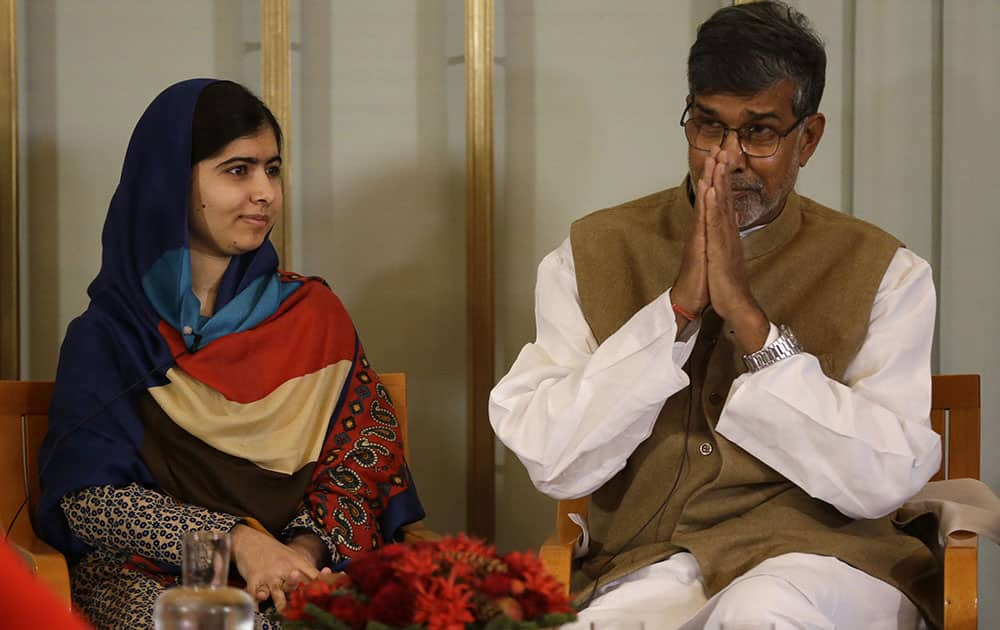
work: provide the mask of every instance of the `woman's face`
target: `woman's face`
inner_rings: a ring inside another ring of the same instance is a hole
[[[255,135],[236,139],[215,155],[194,164],[191,183],[191,207],[189,213],[189,239],[191,251],[214,256],[234,256],[254,250],[260,246],[282,211],[283,198],[280,174],[281,159],[273,131],[268,125]]]

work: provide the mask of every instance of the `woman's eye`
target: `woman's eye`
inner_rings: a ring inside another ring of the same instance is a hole
[[[227,172],[233,175],[240,176],[247,174],[247,167],[244,165],[238,165],[227,169]]]
[[[276,177],[280,176],[281,172],[281,166],[270,166],[266,168],[266,172],[269,176]]]

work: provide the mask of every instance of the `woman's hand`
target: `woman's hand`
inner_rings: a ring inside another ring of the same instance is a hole
[[[248,526],[240,524],[232,529],[231,534],[233,559],[240,574],[247,583],[247,592],[258,601],[264,601],[270,596],[279,612],[285,608],[287,601],[285,593],[304,579],[314,579],[319,573],[315,559],[303,548],[302,544],[286,545],[272,537]],[[294,585],[290,584],[290,580],[294,580]]]
[[[310,533],[304,533],[296,536],[288,543],[288,547],[297,550],[313,561],[313,565],[317,567],[325,563],[329,557],[329,551],[320,537]],[[301,583],[311,578],[296,570],[288,575],[284,589],[286,593],[291,592]],[[323,568],[319,573],[324,574],[332,572],[328,568]]]

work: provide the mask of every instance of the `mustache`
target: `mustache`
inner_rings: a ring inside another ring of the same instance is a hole
[[[758,192],[762,191],[764,187],[762,182],[751,179],[731,179],[730,186],[731,190],[737,191],[746,190]]]

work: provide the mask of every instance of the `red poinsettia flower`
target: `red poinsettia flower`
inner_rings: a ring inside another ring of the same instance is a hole
[[[441,576],[431,579],[427,585],[419,584],[417,588],[414,610],[413,622],[425,624],[429,630],[452,630],[456,628],[464,628],[464,624],[473,622],[475,619],[471,612],[472,604],[472,593],[468,586],[456,581],[454,571],[448,577]]]
[[[544,567],[535,555],[516,551],[512,551],[503,556],[503,560],[507,565],[512,576],[520,577],[530,573],[536,573],[540,571],[544,571]]]
[[[561,612],[568,613],[573,611],[569,599],[566,594],[563,585],[550,574],[543,569],[538,572],[529,572],[524,577],[525,590],[539,593],[546,598],[549,612]]]
[[[408,583],[413,579],[427,578],[433,575],[438,568],[433,548],[426,546],[416,547],[409,553],[394,560],[393,567],[395,573]]]
[[[461,535],[455,538],[390,546],[355,557],[345,573],[337,576],[325,574],[291,592],[282,622],[290,630],[312,630],[347,626],[353,630],[360,630],[371,621],[396,629],[418,625],[431,630],[464,630],[482,628],[501,617],[534,629],[544,617],[546,623],[556,625],[572,621],[574,616],[561,584],[548,574],[535,556],[516,552],[500,557],[491,545]],[[326,613],[322,615],[310,606],[315,606]]]
[[[515,598],[522,608],[524,617],[528,619],[534,619],[539,618],[546,614],[548,607],[548,602],[545,596],[535,591],[528,590]]]
[[[308,601],[304,595],[304,591],[300,588],[289,594],[288,601],[283,614],[284,618],[288,620],[301,620],[305,619],[304,607]]]
[[[496,604],[501,613],[505,616],[515,621],[522,621],[524,618],[524,611],[520,603],[515,599],[511,597],[504,597],[497,600]]]
[[[325,608],[326,599],[331,595],[334,590],[334,586],[326,581],[315,580],[302,586],[301,590],[303,596],[311,602]]]
[[[345,571],[364,595],[371,597],[376,593],[383,583],[392,578],[393,572],[392,565],[376,553],[369,552],[361,554],[354,558]]]
[[[372,599],[369,605],[370,618],[390,626],[401,627],[409,625],[413,618],[415,597],[413,591],[395,582],[390,582],[382,587]]]
[[[478,539],[468,537],[464,534],[461,534],[449,540],[448,546],[448,550],[457,553],[465,553],[477,556],[482,556],[491,557],[496,555],[493,547]]]
[[[480,582],[480,590],[486,594],[495,597],[502,597],[511,594],[511,585],[512,581],[510,577],[505,574],[499,573],[490,573]]]
[[[344,595],[331,598],[327,607],[326,611],[330,614],[355,630],[360,630],[366,625],[367,615],[366,606],[352,597]]]

